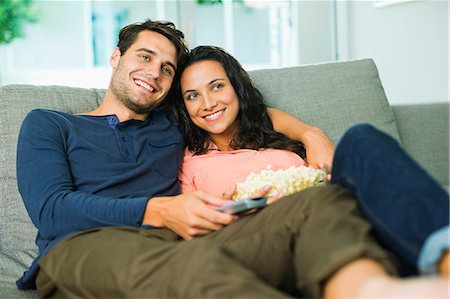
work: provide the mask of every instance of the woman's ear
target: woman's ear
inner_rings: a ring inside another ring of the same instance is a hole
[[[121,55],[120,49],[117,47],[111,55],[110,60],[110,65],[115,69],[117,66],[119,62]]]

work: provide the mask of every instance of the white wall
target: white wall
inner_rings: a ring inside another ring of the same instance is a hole
[[[424,0],[412,1],[380,8],[374,6],[372,0],[351,1],[338,0],[338,39],[339,59],[373,58],[378,67],[381,79],[390,102],[396,104],[409,103],[440,102],[448,100],[448,32],[448,0]],[[96,1],[92,3],[81,1],[35,1],[42,14],[39,23],[26,26],[26,38],[18,39],[9,45],[0,46],[0,85],[13,83],[54,84],[94,87],[106,87],[109,81],[110,69],[106,62],[103,68],[93,67],[92,51],[87,51],[92,42],[91,27],[89,26],[91,9],[108,4]],[[291,0],[292,28],[298,28],[298,35],[285,39],[296,45],[291,63],[307,64],[331,61],[336,57],[333,52],[335,47],[333,22],[334,8],[331,1]],[[204,18],[209,21],[198,28],[190,28],[180,14],[179,8],[189,19],[195,17],[195,11],[185,11],[189,2],[182,0],[178,5],[176,1],[157,2],[147,1],[117,1],[111,2],[115,8],[124,5],[139,7],[137,16],[130,14],[130,19],[142,20],[146,17],[156,18],[157,15],[164,15],[172,21],[180,20],[181,28],[186,32],[196,32],[196,36],[187,36],[188,40],[222,45],[224,41],[222,24],[218,15],[210,14],[216,19]],[[234,30],[238,32],[234,41],[237,48],[236,54],[240,60],[247,61],[249,55],[255,55],[250,62],[257,64],[268,53],[252,49],[267,48],[267,44],[245,40],[240,34],[253,30],[255,40],[261,41],[264,30],[260,15],[256,26],[248,27],[240,15],[239,22],[234,23]],[[200,28],[208,32],[209,42],[203,39],[203,35],[195,30]],[[250,49],[249,53],[241,52],[245,49]]]
[[[147,18],[157,19],[158,14],[162,14],[170,18],[176,18],[174,11],[174,1],[161,2],[157,1],[60,1],[57,0],[46,1],[33,1],[34,12],[37,14],[38,22],[25,26],[24,37],[15,40],[7,45],[0,45],[0,86],[10,84],[64,85],[73,86],[106,88],[109,82],[111,71],[109,64],[109,57],[115,47],[118,32],[114,32],[113,19],[122,8],[133,7],[125,14],[126,23],[142,21]],[[106,20],[105,37],[101,31],[96,41],[101,50],[100,63],[94,66],[93,43],[93,28],[91,20],[93,11]]]
[[[334,39],[333,6],[332,1],[300,1],[297,3],[298,9],[298,21],[299,35],[298,40],[299,44],[298,59],[300,65],[319,63],[335,60],[334,49]]]
[[[383,85],[390,103],[399,104],[433,102],[443,102],[449,99],[448,92],[449,76],[448,45],[449,31],[448,17],[449,9],[447,0],[419,0],[381,7],[374,7],[373,1],[348,1],[348,58],[352,59],[369,57],[373,58],[378,68]]]

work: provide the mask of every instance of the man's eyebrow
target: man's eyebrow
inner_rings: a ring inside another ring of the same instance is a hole
[[[158,56],[158,53],[153,50],[146,48],[140,48],[135,51],[139,52],[142,51],[146,52],[151,55],[154,56]],[[169,65],[176,71],[176,69],[177,69],[175,64],[169,60],[168,60],[163,63],[165,63]]]

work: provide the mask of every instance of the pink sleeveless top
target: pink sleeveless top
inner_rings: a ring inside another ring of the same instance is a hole
[[[211,143],[210,150],[206,154],[200,155],[194,155],[186,149],[185,152],[179,175],[182,191],[184,193],[196,190],[204,190],[219,196],[233,185],[239,182],[244,181],[251,172],[259,172],[263,170],[271,170],[286,169],[292,166],[307,166],[306,162],[296,154],[290,151],[275,149],[267,149],[255,150],[245,149],[230,151],[219,151],[216,145]]]

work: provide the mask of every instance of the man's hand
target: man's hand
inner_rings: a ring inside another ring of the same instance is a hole
[[[156,197],[149,200],[147,204],[146,210],[144,215],[143,224],[159,227],[165,227],[170,229],[187,240],[191,239],[196,236],[205,235],[218,230],[236,220],[237,216],[227,214],[216,211],[216,208],[230,201],[224,200],[204,191],[197,191],[193,192],[171,197]]]

